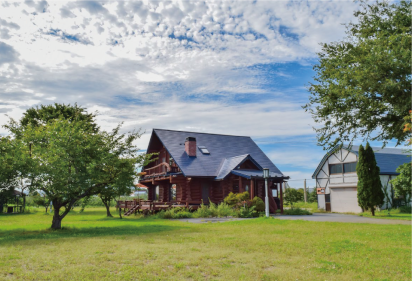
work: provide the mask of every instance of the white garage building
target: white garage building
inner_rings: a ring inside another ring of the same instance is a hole
[[[333,154],[333,150],[325,155],[314,173],[312,177],[316,182],[318,201],[318,208],[334,212],[348,212],[359,213],[363,211],[359,206],[357,200],[357,186],[358,178],[356,172],[356,164],[358,160],[358,156],[359,146],[352,145],[352,147],[344,146]],[[377,163],[380,169],[380,176],[383,188],[390,200],[385,199],[385,203],[380,207],[385,210],[390,203],[393,202],[393,189],[389,181],[397,176],[396,170],[401,164],[412,161],[408,155],[403,153],[402,149],[392,148],[385,148],[373,147]]]

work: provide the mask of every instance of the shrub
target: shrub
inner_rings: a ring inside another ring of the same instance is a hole
[[[235,216],[236,214],[232,207],[231,207],[227,204],[223,202],[219,204],[217,210],[218,217],[222,217]]]
[[[255,210],[255,206],[249,207],[244,207],[246,206],[242,207],[241,207],[238,212],[238,217],[243,218],[247,218],[256,217],[260,214]]]
[[[265,205],[262,199],[256,196],[252,200],[252,206],[255,206],[255,210],[258,212],[264,212],[265,210]]]
[[[237,215],[236,211],[232,207],[227,204],[223,202],[217,205],[211,202],[210,203],[209,207],[208,205],[201,204],[200,208],[199,208],[193,213],[193,217],[201,218],[218,217],[237,216]]]
[[[285,215],[312,215],[312,213],[306,210],[298,208],[293,208],[289,209],[285,209],[284,212]]]
[[[400,214],[401,213],[411,214],[411,206],[403,206],[399,207]]]
[[[242,201],[246,201],[249,200],[250,196],[248,192],[246,191],[247,192],[239,193],[234,193],[230,192],[227,197],[224,198],[224,203],[225,203],[230,206],[234,206],[239,205]]]
[[[206,218],[211,217],[211,212],[209,206],[205,205],[202,203],[200,207],[193,213],[194,217],[202,218]]]
[[[155,215],[155,218],[166,219],[173,219],[190,218],[192,217],[192,213],[186,208],[171,208],[167,210],[163,210],[159,212]]]

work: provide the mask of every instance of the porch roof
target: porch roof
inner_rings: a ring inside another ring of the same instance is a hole
[[[248,160],[252,161],[255,165],[255,166],[261,170],[262,170],[262,167],[248,154],[244,154],[246,155],[241,155],[224,159],[217,176],[215,179],[218,180],[224,179],[233,170],[247,160]]]
[[[255,178],[263,178],[263,171],[257,170],[242,170],[238,169],[240,170],[232,170],[231,173],[248,179]],[[289,177],[282,175],[284,174],[274,172],[270,172],[270,178],[289,179]]]

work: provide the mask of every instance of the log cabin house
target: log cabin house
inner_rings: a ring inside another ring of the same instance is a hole
[[[158,153],[157,160],[143,167],[139,182],[148,187],[148,200],[155,202],[196,207],[201,203],[209,204],[209,200],[215,203],[220,203],[230,192],[237,193],[248,191],[251,199],[257,196],[265,201],[265,187],[263,175],[263,168],[268,168],[270,173],[268,181],[269,191],[269,206],[272,213],[279,209],[283,210],[283,202],[282,185],[289,177],[283,175],[280,171],[263,152],[250,137],[178,131],[159,129],[153,129],[149,144],[146,153]]]

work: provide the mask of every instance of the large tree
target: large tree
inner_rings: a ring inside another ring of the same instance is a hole
[[[42,105],[28,109],[19,123],[13,120],[6,126],[14,135],[15,142],[20,144],[24,155],[29,155],[27,163],[33,164],[19,169],[20,178],[27,177],[31,191],[42,190],[46,200],[53,202],[55,212],[53,221],[52,228],[61,228],[61,221],[72,208],[75,202],[83,198],[88,198],[95,194],[103,194],[104,199],[118,196],[119,192],[128,191],[133,184],[135,177],[135,166],[143,163],[149,158],[142,154],[138,154],[137,149],[132,143],[135,139],[140,137],[140,133],[133,133],[128,136],[119,133],[119,126],[111,133],[101,132],[95,121],[96,115],[88,113],[86,109],[76,105],[69,105],[56,103],[52,105]],[[53,163],[52,165],[44,166],[42,161]],[[83,186],[72,191],[76,185]],[[101,170],[96,169],[96,165],[101,165]],[[90,184],[93,180],[95,184],[93,188]],[[59,211],[64,207],[64,212]],[[94,166],[91,170],[89,165]],[[68,197],[66,193],[71,193]],[[96,175],[100,174],[100,178]]]
[[[138,148],[134,145],[134,141],[141,136],[138,132],[127,134],[120,134],[120,125],[111,132],[107,132],[92,128],[90,120],[74,119],[59,115],[46,123],[32,124],[21,124],[12,121],[8,127],[15,137],[15,141],[20,141],[25,149],[23,153],[30,156],[33,162],[30,168],[29,173],[33,182],[31,186],[31,190],[41,190],[53,204],[54,212],[52,224],[52,229],[60,229],[62,220],[72,208],[75,203],[82,198],[98,194],[107,186],[112,185],[125,187],[133,186],[136,175],[136,165],[142,165],[146,158],[145,154],[138,153]]]
[[[375,214],[375,207],[383,204],[385,195],[382,190],[382,186],[379,174],[380,174],[380,170],[377,164],[374,153],[372,147],[367,143],[365,148],[360,144],[359,151],[359,157],[356,168],[358,178],[357,193],[358,203],[361,208],[365,210],[371,209],[373,217]]]
[[[339,143],[350,142],[357,138],[383,141],[385,143],[390,140],[395,139],[398,145],[407,139],[410,133],[402,130],[407,115],[411,107],[411,1],[401,1],[390,4],[386,1],[378,1],[371,4],[362,0],[360,10],[354,13],[357,21],[347,24],[347,37],[342,41],[322,44],[322,51],[318,53],[319,61],[314,67],[316,74],[314,81],[309,87],[310,96],[309,101],[303,108],[311,113],[314,119],[321,126],[316,128],[318,143],[326,149],[330,149]]]

